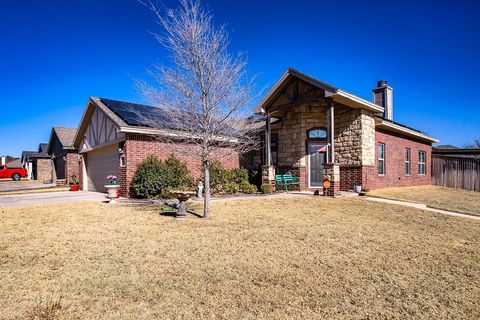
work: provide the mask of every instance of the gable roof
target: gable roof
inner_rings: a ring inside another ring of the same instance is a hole
[[[55,135],[56,136],[61,144],[63,149],[67,150],[71,149],[69,150],[75,149],[73,145],[74,143],[74,139],[77,129],[75,128],[57,127],[53,127],[52,130],[49,141],[48,146],[48,150],[46,151],[50,154],[51,154],[53,150],[52,151],[54,139]]]
[[[24,162],[26,162],[30,160],[30,158],[31,158],[36,154],[38,153],[35,151],[22,151],[21,161]]]
[[[10,168],[23,168],[23,166],[21,160],[17,158],[17,159],[14,160],[7,163],[5,164]]]
[[[297,78],[302,80],[317,88],[324,90],[326,97],[330,97],[335,101],[354,108],[360,108],[375,112],[383,112],[384,108],[369,101],[345,91],[332,85],[308,75],[292,68],[288,68],[278,81],[274,85],[257,105],[254,109],[254,113],[260,114],[264,112],[269,103],[271,103],[277,95],[280,92],[286,87],[292,78]]]
[[[48,154],[48,144],[46,143],[40,143],[38,148],[38,152],[32,155],[31,157],[34,158],[50,158],[50,156]]]
[[[254,109],[254,113],[258,114],[262,114],[265,112],[265,108],[277,97],[279,92],[286,88],[292,78],[298,78],[317,88],[321,89],[325,91],[325,97],[330,97],[334,101],[353,108],[359,108],[374,112],[384,112],[384,108],[369,101],[308,75],[292,68],[288,68],[282,76],[269,91],[266,95],[257,105]],[[377,117],[375,117],[375,126],[389,131],[401,133],[403,135],[431,142],[438,142],[439,140],[430,136],[423,132],[393,121]]]

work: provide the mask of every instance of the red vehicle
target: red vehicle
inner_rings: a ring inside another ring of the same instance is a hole
[[[18,181],[23,177],[27,177],[27,170],[24,168],[9,168],[5,165],[1,165],[0,168],[0,177],[1,179],[6,178],[10,178],[16,181]]]

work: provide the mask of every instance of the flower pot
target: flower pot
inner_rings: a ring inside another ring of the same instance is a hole
[[[79,185],[77,184],[72,184],[74,185],[70,185],[70,191],[79,191]]]
[[[105,187],[107,190],[107,196],[110,200],[109,204],[110,203],[114,203],[116,202],[115,199],[118,198],[118,191],[120,187],[120,185],[105,185]]]

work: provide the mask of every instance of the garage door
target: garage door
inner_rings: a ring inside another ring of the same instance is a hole
[[[118,177],[119,157],[117,144],[111,146],[95,150],[87,153],[86,169],[88,180],[88,191],[106,192],[106,188],[104,187],[107,183],[107,175],[114,175]]]

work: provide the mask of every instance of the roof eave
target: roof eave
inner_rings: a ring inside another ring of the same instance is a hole
[[[403,134],[412,137],[429,142],[430,143],[436,143],[440,141],[438,139],[416,131],[408,128],[403,127],[397,124],[385,121],[382,119],[376,118],[375,121],[375,126],[383,129]]]
[[[331,97],[334,101],[350,107],[363,109],[374,112],[384,112],[384,108],[375,104],[364,99],[342,90],[339,88],[336,92],[332,92],[326,91],[325,96],[327,97]]]

